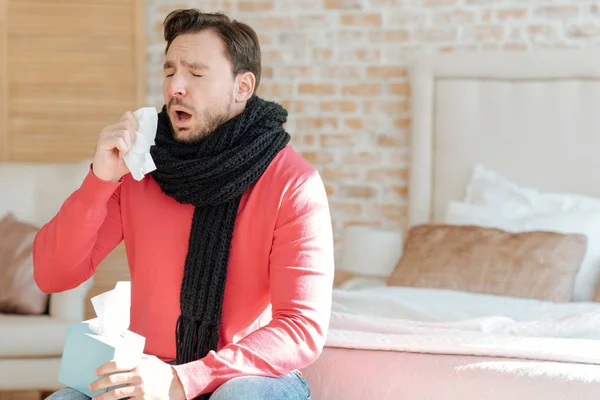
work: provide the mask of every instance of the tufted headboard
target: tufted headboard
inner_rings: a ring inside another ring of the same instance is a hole
[[[448,201],[463,199],[467,183],[474,166],[480,163],[521,184],[533,186],[540,190],[577,193],[600,197],[600,52],[583,50],[558,50],[515,53],[450,53],[421,58],[412,65],[410,71],[412,94],[411,110],[412,118],[410,186],[409,191],[409,225],[442,221]]]

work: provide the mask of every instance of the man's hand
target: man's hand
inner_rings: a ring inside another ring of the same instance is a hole
[[[95,397],[94,400],[113,400],[127,398],[137,399],[168,400],[185,400],[184,388],[172,366],[153,356],[144,355],[137,367],[131,368],[119,365],[113,361],[108,362],[99,367],[96,371],[97,375],[106,375],[91,383],[89,389],[95,391],[119,385],[126,385],[111,390]]]
[[[123,158],[131,149],[136,137],[136,133],[139,128],[139,122],[131,112],[126,112],[118,123],[106,127],[102,130],[97,145],[93,161],[93,172],[100,180],[116,182],[129,171],[123,159]]]

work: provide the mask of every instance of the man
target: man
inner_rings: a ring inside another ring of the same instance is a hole
[[[138,122],[130,111],[118,122],[102,130],[91,168],[81,187],[66,200],[58,214],[39,231],[34,247],[35,279],[42,290],[51,293],[74,288],[92,276],[97,265],[122,239],[126,244],[132,282],[131,329],[146,337],[146,355],[136,367],[109,362],[97,368],[98,379],[90,386],[93,391],[120,385],[97,397],[102,400],[125,398],[174,399],[208,398],[212,400],[235,399],[309,399],[310,391],[297,370],[310,364],[318,357],[324,345],[330,314],[333,273],[333,246],[331,222],[325,189],[317,172],[288,146],[289,136],[283,128],[288,113],[279,105],[259,98],[254,94],[260,80],[260,47],[254,30],[221,14],[209,14],[194,10],[177,10],[165,18],[166,54],[163,89],[165,105],[160,113],[155,146],[150,150],[158,169],[138,182],[131,177],[123,160],[136,138]],[[51,399],[87,397],[71,389],[64,389],[51,395]]]

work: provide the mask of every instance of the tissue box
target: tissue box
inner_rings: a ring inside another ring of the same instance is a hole
[[[106,362],[115,359],[130,365],[134,365],[142,357],[146,338],[128,330],[119,335],[113,336],[105,336],[96,334],[89,326],[97,319],[93,319],[72,325],[68,329],[61,362],[58,380],[63,384],[76,390],[90,397],[100,394],[106,390],[90,392],[88,388],[89,384],[100,378],[95,372],[97,368]]]
[[[91,393],[88,388],[91,383],[100,378],[95,372],[101,365],[109,361],[114,360],[127,366],[135,366],[142,356],[145,345],[145,338],[129,330],[131,293],[131,282],[117,282],[114,289],[96,296],[91,299],[97,318],[68,326],[58,378],[58,381],[92,398],[112,388],[105,389]]]

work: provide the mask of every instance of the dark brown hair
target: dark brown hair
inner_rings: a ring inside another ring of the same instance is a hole
[[[173,40],[179,35],[189,33],[197,33],[210,29],[219,35],[224,44],[226,53],[232,64],[232,72],[234,76],[242,72],[252,72],[255,76],[255,92],[259,85],[261,72],[261,51],[259,42],[256,32],[247,24],[231,19],[223,13],[206,13],[196,9],[178,9],[168,14],[164,21],[164,37],[167,42],[165,53],[167,52]]]

